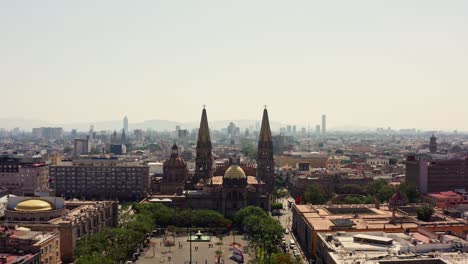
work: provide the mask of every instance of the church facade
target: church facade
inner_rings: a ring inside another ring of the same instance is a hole
[[[161,191],[167,194],[172,193],[178,197],[178,205],[187,208],[216,210],[227,216],[232,216],[241,208],[252,205],[260,207],[269,211],[271,195],[274,190],[274,169],[273,146],[267,109],[264,110],[258,144],[257,167],[253,167],[249,164],[241,164],[239,157],[231,157],[228,166],[224,169],[215,170],[219,175],[215,175],[212,147],[206,109],[203,108],[196,149],[195,171],[191,178],[187,172],[187,166],[183,160],[177,152],[178,148],[174,145],[172,155],[164,164],[164,176],[161,185]]]

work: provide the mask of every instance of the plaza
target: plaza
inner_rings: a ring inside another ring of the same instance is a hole
[[[236,235],[234,236],[230,235],[228,236],[224,236],[222,240],[215,236],[211,236],[211,240],[204,242],[192,242],[192,263],[195,264],[231,263],[236,263],[235,261],[228,259],[233,255],[231,245],[234,242],[240,244],[244,257],[244,263],[248,263],[248,261],[255,257],[253,252],[249,251],[248,241],[244,240],[242,236]],[[141,264],[157,263],[178,264],[189,263],[190,257],[190,242],[187,241],[188,235],[181,235],[179,236],[175,236],[174,246],[168,247],[163,244],[164,237],[160,236],[151,238],[151,245],[144,251],[136,262],[136,263]],[[222,254],[220,257],[218,263],[217,251],[222,250]],[[167,239],[172,240],[172,236]]]

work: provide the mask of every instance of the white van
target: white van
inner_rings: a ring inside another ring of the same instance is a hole
[[[295,241],[292,239],[290,239],[289,243],[290,241],[290,248],[292,249],[296,247]]]

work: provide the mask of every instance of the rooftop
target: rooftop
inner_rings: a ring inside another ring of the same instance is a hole
[[[327,251],[331,259],[336,263],[356,263],[359,261],[370,264],[393,263],[413,263],[417,264],[421,263],[425,264],[432,263],[450,263],[457,264],[466,262],[460,262],[463,258],[467,260],[468,254],[450,253],[459,246],[449,241],[441,241],[433,240],[421,233],[396,233],[372,232],[364,234],[353,232],[337,232],[333,233],[319,233],[319,237]],[[419,238],[426,238],[422,240]]]
[[[392,213],[386,206],[380,206],[380,210],[371,205],[296,205],[297,210],[311,227],[315,230],[353,229],[355,230],[364,229],[370,230],[374,229],[397,228],[395,229],[410,228],[416,228],[417,224],[405,218],[405,216],[397,213],[396,217],[399,221],[395,224],[389,223],[392,218]]]

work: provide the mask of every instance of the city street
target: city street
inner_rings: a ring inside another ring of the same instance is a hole
[[[291,231],[292,217],[292,213],[289,207],[288,206],[288,199],[292,200],[292,197],[289,197],[278,200],[283,204],[283,210],[281,210],[282,214],[281,216],[276,216],[279,220],[281,225],[287,230],[288,230],[288,234],[284,234],[284,237],[286,241],[287,245],[287,249],[290,254],[292,254],[292,252],[289,246],[289,241],[292,239],[296,241],[295,237],[294,236]],[[297,247],[296,248],[299,252],[301,255],[301,259],[304,263],[308,263],[307,262],[304,257],[302,250],[297,242],[296,243]]]

